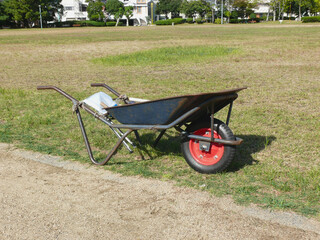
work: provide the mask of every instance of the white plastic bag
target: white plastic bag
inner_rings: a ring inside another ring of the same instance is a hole
[[[106,114],[107,112],[101,105],[101,103],[104,103],[106,106],[111,107],[117,106],[116,102],[107,94],[103,92],[98,92],[87,98],[82,101],[99,112],[101,114]]]

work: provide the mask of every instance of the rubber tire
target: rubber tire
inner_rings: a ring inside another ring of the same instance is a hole
[[[224,145],[224,150],[223,155],[220,160],[216,163],[211,165],[204,165],[196,161],[191,154],[189,147],[189,143],[191,139],[184,137],[181,142],[181,150],[186,161],[190,167],[199,172],[209,174],[221,172],[227,168],[234,158],[235,154],[236,148],[235,146],[228,145]],[[228,126],[224,123],[218,119],[214,119],[214,130],[220,135],[222,139],[227,140],[236,140],[232,132]],[[202,128],[210,128],[210,121],[204,121],[200,122],[193,123],[185,130],[189,133],[192,133]]]

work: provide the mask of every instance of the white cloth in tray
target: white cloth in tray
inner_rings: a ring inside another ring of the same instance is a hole
[[[105,114],[108,112],[101,106],[101,102],[108,106],[109,107],[113,107],[117,105],[115,101],[107,94],[103,92],[98,92],[83,100],[82,102],[86,103],[88,105],[96,110],[101,114]]]

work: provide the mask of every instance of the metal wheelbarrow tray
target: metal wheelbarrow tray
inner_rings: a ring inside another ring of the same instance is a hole
[[[232,109],[233,101],[238,97],[237,93],[246,87],[217,92],[172,97],[150,101],[138,102],[133,101],[125,95],[121,95],[113,89],[105,84],[101,83],[90,84],[93,87],[104,87],[117,96],[118,100],[122,100],[124,105],[109,107],[101,103],[105,111],[103,114],[85,103],[79,101],[60,89],[54,86],[38,86],[37,90],[53,89],[72,101],[73,105],[73,109],[76,113],[79,124],[90,159],[94,164],[103,165],[107,163],[122,143],[131,153],[132,151],[130,146],[135,147],[133,142],[127,136],[133,131],[139,143],[140,141],[138,130],[142,129],[159,130],[160,133],[153,144],[155,147],[167,129],[174,128],[181,134],[181,149],[186,162],[195,170],[202,173],[214,173],[223,171],[231,162],[234,158],[236,145],[242,144],[242,139],[235,137],[228,126]],[[81,117],[80,110],[81,108],[110,127],[119,139],[113,148],[104,160],[100,161],[96,161],[93,155]],[[214,114],[229,105],[226,123],[214,118]],[[112,119],[116,119],[119,123],[114,123]],[[127,129],[123,132],[121,129]]]

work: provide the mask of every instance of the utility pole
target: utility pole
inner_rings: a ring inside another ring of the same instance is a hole
[[[41,9],[41,5],[39,5],[40,21],[41,30],[43,28],[42,25],[42,20]]]
[[[221,24],[223,24],[223,0],[221,0]]]
[[[151,25],[153,25],[154,21],[154,4],[152,0],[151,5]]]

